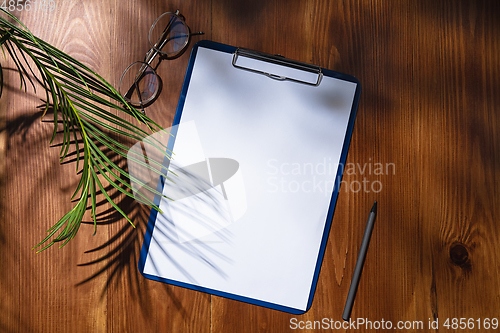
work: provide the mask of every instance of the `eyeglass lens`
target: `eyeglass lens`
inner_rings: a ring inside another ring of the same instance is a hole
[[[188,43],[189,35],[189,30],[182,18],[172,13],[164,13],[155,21],[150,30],[149,37],[150,44],[155,50],[164,55],[171,57],[176,55],[181,52]]]
[[[153,68],[143,62],[136,62],[130,66],[124,73],[120,82],[119,90],[121,95],[134,106],[145,105],[154,99],[158,93],[160,84],[159,79]]]

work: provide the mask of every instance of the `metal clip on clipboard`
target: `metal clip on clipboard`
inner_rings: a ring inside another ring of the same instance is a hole
[[[264,75],[276,80],[283,81],[291,81],[314,86],[319,86],[323,76],[322,71],[320,67],[292,60],[287,59],[279,55],[271,55],[247,49],[238,48],[233,54],[232,65],[236,68]],[[249,65],[238,65],[237,62],[240,57],[243,58],[247,58],[259,61],[263,61],[274,65],[287,67],[307,73],[305,76],[303,74],[296,78],[273,73],[267,70],[270,66],[266,66],[266,71],[250,67],[250,62],[245,62]],[[305,77],[314,78],[314,80],[308,81]]]

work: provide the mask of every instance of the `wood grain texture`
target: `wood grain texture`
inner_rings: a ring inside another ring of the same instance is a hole
[[[497,3],[463,2],[454,7],[432,2],[422,4],[415,9],[426,16],[433,24],[433,29],[420,29],[421,38],[418,45],[422,50],[416,62],[420,68],[430,62],[436,64],[433,70],[422,71],[415,79],[419,114],[415,119],[417,141],[416,158],[418,186],[419,246],[422,258],[419,263],[419,292],[427,296],[430,307],[419,308],[419,315],[431,317],[498,317],[500,310],[499,285],[498,281],[500,248],[498,243],[499,229],[498,219],[499,209],[499,136],[500,120],[498,116],[500,99],[498,95],[500,67],[498,59],[499,43],[498,37],[499,23],[496,18],[499,11]],[[433,44],[440,45],[440,48],[429,48]]]
[[[274,0],[245,2],[226,0],[81,2],[72,0],[56,2],[56,12],[16,13],[32,32],[83,62],[116,87],[122,71],[133,61],[141,60],[148,49],[147,33],[151,24],[162,12],[180,9],[192,31],[205,31],[204,39],[249,48],[313,64],[356,76],[361,81],[362,93],[340,193],[312,308],[304,315],[296,316],[143,279],[136,268],[149,210],[117,195],[116,201],[138,225],[134,230],[103,201],[97,235],[92,237],[93,225],[84,225],[76,238],[62,249],[53,248],[38,255],[30,249],[42,238],[44,231],[73,206],[69,199],[78,182],[74,163],[59,164],[57,143],[49,147],[52,124],[39,121],[39,91],[20,92],[18,76],[10,59],[0,59],[5,70],[4,91],[0,105],[0,332],[289,332],[291,318],[303,321],[340,320],[368,213],[374,200],[379,201],[379,213],[351,317],[377,321],[406,322],[422,321],[423,329],[392,330],[413,332],[454,331],[474,331],[450,329],[441,326],[447,318],[500,318],[500,229],[499,225],[500,189],[500,4],[496,1],[383,1]],[[160,98],[146,112],[165,128],[172,122],[191,48],[180,58],[162,62],[158,69],[164,85]],[[440,330],[429,329],[428,322],[439,318]]]

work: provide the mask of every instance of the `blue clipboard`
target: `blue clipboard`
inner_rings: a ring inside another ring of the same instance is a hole
[[[157,190],[175,201],[156,196],[155,202],[162,212],[152,209],[139,261],[139,270],[146,278],[249,303],[295,314],[303,314],[311,307],[336,203],[355,119],[361,88],[357,78],[326,69],[274,56],[208,41],[200,41],[193,47],[175,116],[169,148],[174,152],[173,161],[164,160],[175,183],[160,177]]]

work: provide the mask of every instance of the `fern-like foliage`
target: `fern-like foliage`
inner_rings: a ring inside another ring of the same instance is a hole
[[[130,183],[131,177],[128,172],[113,162],[103,150],[107,150],[118,156],[127,157],[128,147],[116,138],[122,137],[143,141],[158,148],[169,158],[166,147],[159,142],[150,137],[151,132],[159,130],[160,126],[124,100],[117,90],[96,73],[80,62],[51,45],[36,37],[14,16],[0,8],[8,19],[0,16],[0,46],[5,57],[10,56],[18,70],[22,88],[26,89],[29,83],[35,90],[37,85],[41,85],[45,91],[45,110],[53,109],[54,129],[51,144],[56,136],[58,122],[62,122],[62,142],[60,154],[61,161],[65,159],[73,144],[76,155],[76,172],[82,176],[72,197],[77,204],[47,231],[47,235],[35,248],[40,252],[58,242],[62,247],[77,234],[90,200],[92,218],[96,229],[96,197],[99,190],[114,208],[133,225],[129,218],[111,198],[101,180],[104,179],[110,184],[113,191],[118,191],[157,209],[153,202],[145,196],[135,198]],[[145,163],[143,156],[134,161],[158,173],[158,164],[152,169],[150,163],[159,164],[152,160]],[[3,71],[0,63],[0,98],[2,93],[3,83]],[[143,184],[152,193],[162,195],[155,190]],[[146,124],[148,128],[144,130],[140,124]],[[124,119],[135,119],[130,121]]]

